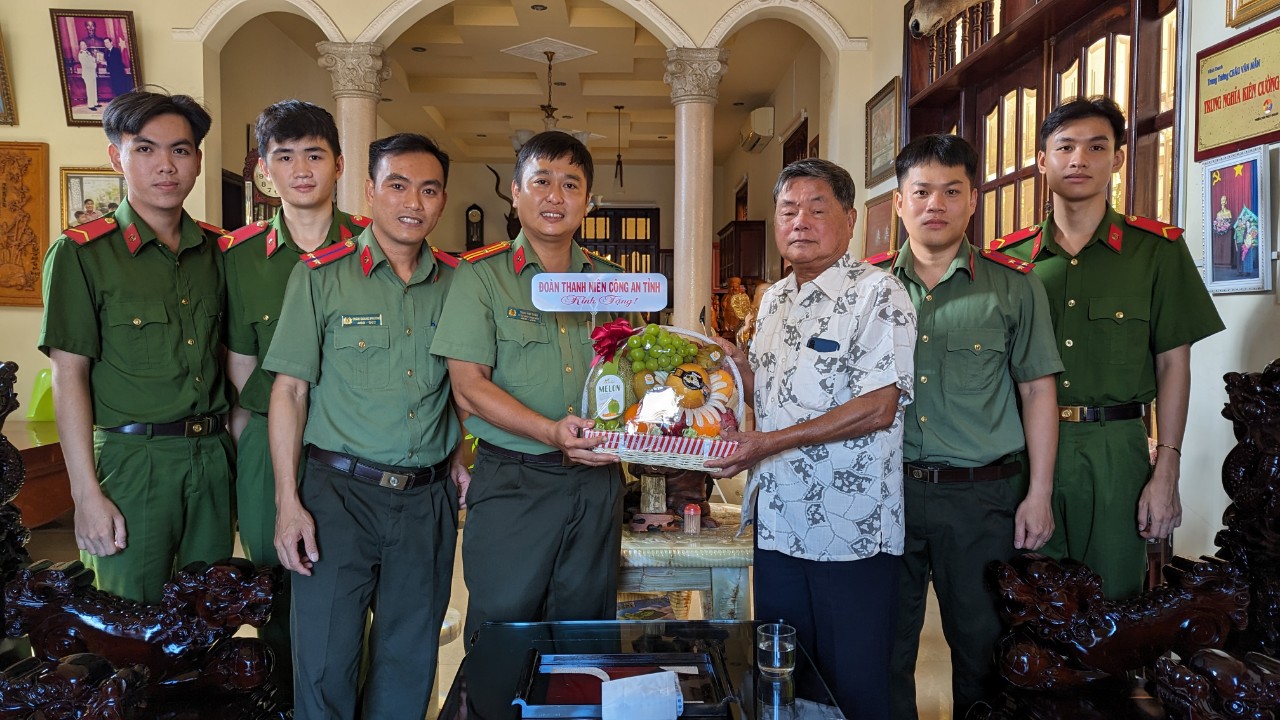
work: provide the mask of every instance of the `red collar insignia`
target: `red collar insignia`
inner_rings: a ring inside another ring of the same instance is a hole
[[[360,254],[360,261],[362,270],[365,277],[369,276],[374,266],[374,262],[372,258],[371,248],[367,245]]]
[[[513,270],[518,276],[526,264],[525,251],[524,247],[519,247],[513,255]]]
[[[1111,224],[1105,243],[1113,250],[1118,253],[1121,252],[1123,237],[1123,232],[1116,224]]]
[[[135,256],[143,243],[135,224],[130,224],[124,233],[125,242],[130,254]]]
[[[268,234],[265,240],[266,251],[266,255],[269,259],[274,254],[279,247],[277,233],[277,229],[273,227]]]

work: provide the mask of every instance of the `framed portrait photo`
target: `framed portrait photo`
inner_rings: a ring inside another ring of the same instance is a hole
[[[72,126],[101,126],[102,111],[113,98],[130,91],[141,85],[141,66],[132,11],[50,9],[65,112],[68,124]]]
[[[1265,145],[1220,157],[1204,163],[1203,193],[1205,250],[1204,255],[1205,280],[1210,292],[1216,294],[1242,292],[1270,291],[1272,287],[1270,255],[1272,250],[1268,159]]]
[[[1280,9],[1280,0],[1226,0],[1226,19],[1228,27],[1239,27],[1254,20]]]
[[[17,125],[17,112],[12,85],[12,77],[5,49],[3,35],[0,33],[0,125]]]
[[[108,168],[64,167],[60,169],[61,207],[63,227],[71,227],[95,220],[116,209],[127,193],[124,176]]]
[[[874,185],[892,176],[894,172],[894,161],[900,144],[901,105],[901,78],[896,76],[868,102],[866,108],[866,182],[868,186]]]
[[[864,259],[899,248],[899,231],[900,221],[894,210],[892,200],[894,191],[890,191],[867,201],[863,219],[865,226],[865,237],[862,258]]]

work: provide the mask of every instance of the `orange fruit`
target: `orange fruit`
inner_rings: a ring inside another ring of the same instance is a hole
[[[692,427],[699,436],[704,437],[718,437],[721,433],[721,421],[718,413],[705,413],[699,413],[693,420]]]
[[[695,363],[685,363],[675,368],[668,376],[665,383],[675,390],[680,406],[684,408],[697,408],[703,406],[710,397],[710,379],[706,370],[701,366]]]
[[[649,429],[649,423],[637,422],[636,420],[640,407],[640,403],[634,403],[627,408],[624,413],[624,427],[626,432],[634,434],[647,434]]]

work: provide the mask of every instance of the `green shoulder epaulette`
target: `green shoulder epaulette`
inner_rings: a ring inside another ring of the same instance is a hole
[[[1170,241],[1175,241],[1182,237],[1184,230],[1176,226],[1167,224],[1156,220],[1134,215],[1125,216],[1126,224],[1151,233]]]
[[[1000,265],[1007,267],[1024,274],[1030,273],[1034,267],[1034,263],[1009,256],[994,250],[988,249],[978,251],[981,256]]]
[[[479,248],[463,254],[461,259],[470,263],[474,263],[480,260],[497,255],[511,248],[513,244],[509,241],[502,241]]]
[[[250,239],[266,231],[269,225],[268,221],[260,220],[253,223],[251,223],[231,232],[223,232],[220,236],[218,241],[221,251],[225,253],[230,249],[237,246]]]
[[[353,239],[348,241],[331,245],[313,252],[300,254],[300,261],[304,263],[310,268],[317,268],[354,253],[356,248],[356,243]]]
[[[82,246],[107,234],[117,229],[118,225],[113,215],[109,214],[102,217],[80,225],[65,229],[62,234],[76,244]]]

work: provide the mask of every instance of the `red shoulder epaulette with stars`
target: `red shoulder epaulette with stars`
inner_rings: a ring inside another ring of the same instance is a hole
[[[879,265],[895,258],[897,254],[897,250],[890,250],[866,258],[862,261],[872,265]]]
[[[76,244],[82,246],[105,235],[118,227],[113,215],[107,215],[97,219],[77,226],[65,229],[62,233]]]
[[[368,227],[371,223],[372,219],[366,216],[353,214],[349,216],[351,223],[362,228]]]
[[[985,249],[978,252],[981,256],[996,263],[1012,269],[1024,274],[1030,273],[1034,267],[1034,263],[1009,256],[991,249]]]
[[[1176,226],[1170,225],[1156,220],[1134,215],[1125,216],[1126,223],[1137,228],[1161,237],[1170,241],[1175,241],[1182,237],[1184,230]]]
[[[471,263],[496,255],[509,249],[513,244],[509,241],[502,241],[479,248],[463,254],[461,259]]]
[[[437,262],[456,269],[460,263],[460,259],[449,253],[432,246],[431,250]]]
[[[313,252],[300,254],[300,260],[310,268],[317,268],[343,257],[353,254],[356,248],[356,243],[352,239],[348,241],[331,245]]]
[[[1037,225],[1033,225],[1013,232],[990,242],[990,250],[999,250],[1017,244],[1040,234],[1041,227]]]
[[[230,249],[266,231],[269,224],[266,220],[260,220],[244,226],[236,230],[221,234],[218,241],[221,251],[225,253]]]

